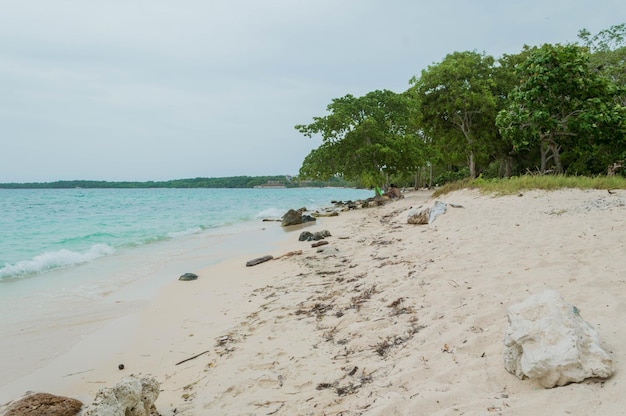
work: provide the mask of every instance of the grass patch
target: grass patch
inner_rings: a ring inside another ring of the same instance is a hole
[[[593,177],[577,176],[555,175],[524,175],[508,178],[484,179],[480,177],[474,180],[466,179],[446,184],[434,191],[433,196],[436,197],[461,189],[477,189],[484,194],[493,193],[497,195],[512,195],[529,190],[554,190],[567,188],[586,189],[602,189],[606,190],[617,189],[626,189],[626,178],[619,176],[599,176]]]

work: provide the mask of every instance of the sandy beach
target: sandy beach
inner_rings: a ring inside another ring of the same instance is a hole
[[[342,212],[339,216],[320,218],[317,223],[282,235],[276,244],[259,248],[258,256],[271,255],[276,259],[251,267],[244,266],[254,255],[238,256],[198,271],[198,281],[169,283],[141,311],[120,319],[87,336],[29,379],[45,380],[49,392],[76,398],[88,404],[98,391],[128,375],[151,375],[159,381],[162,391],[156,403],[160,415],[445,415],[626,414],[623,395],[626,354],[626,322],[622,318],[626,312],[626,192],[563,190],[550,192],[530,191],[514,196],[497,197],[464,190],[436,198],[449,205],[446,212],[429,225],[407,225],[407,212],[413,207],[431,205],[434,200],[427,191],[407,192],[404,198],[378,207]],[[598,330],[602,345],[614,360],[615,374],[607,380],[591,380],[552,389],[510,375],[503,367],[503,336],[507,327],[506,308],[546,288],[554,289],[579,309],[582,317]],[[313,248],[311,242],[297,241],[301,231],[330,231],[329,244]],[[12,387],[27,390],[28,378]],[[303,253],[279,257],[301,249]]]

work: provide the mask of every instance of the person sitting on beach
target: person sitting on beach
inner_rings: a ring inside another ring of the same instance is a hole
[[[385,195],[392,199],[399,198],[397,199],[403,198],[403,196],[400,190],[393,184],[391,184],[389,189],[387,193]]]

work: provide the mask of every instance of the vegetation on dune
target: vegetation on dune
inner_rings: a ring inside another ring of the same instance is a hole
[[[386,90],[369,92],[360,98],[349,95],[331,101],[325,116],[313,117],[313,123],[294,126],[306,137],[321,136],[322,144],[305,158],[299,173],[300,178],[342,177],[371,186],[387,186],[392,182],[401,186],[441,185],[464,178],[503,178],[533,173],[582,176],[615,175],[626,176],[621,166],[626,160],[626,24],[620,24],[593,35],[584,29],[579,32],[580,44],[546,44],[534,47],[526,46],[519,53],[495,58],[475,51],[453,52],[411,78],[408,89],[401,94]],[[557,176],[556,182],[563,181],[563,177]]]
[[[563,174],[555,175],[526,175],[504,178],[484,179],[480,177],[474,180],[466,179],[448,183],[436,189],[433,194],[434,198],[457,190],[466,189],[476,189],[483,193],[490,193],[498,195],[514,195],[530,190],[554,190],[570,188],[607,190],[626,189],[626,177],[618,176],[598,176],[594,177],[584,176],[568,176]]]

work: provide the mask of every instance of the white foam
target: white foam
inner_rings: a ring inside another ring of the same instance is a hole
[[[65,249],[53,252],[46,252],[33,258],[32,260],[21,261],[12,265],[10,264],[0,268],[0,279],[5,278],[17,277],[39,273],[68,266],[75,265],[88,262],[101,257],[112,254],[115,251],[114,248],[106,244],[95,244],[89,248],[86,252],[81,253]]]
[[[173,238],[175,238],[187,236],[199,233],[203,231],[203,228],[199,227],[193,227],[191,228],[183,231],[173,232],[168,233],[168,237]]]
[[[287,211],[283,209],[273,208],[267,208],[256,215],[257,220],[258,219],[263,219],[267,218],[272,219],[278,219],[283,217],[283,216]]]

